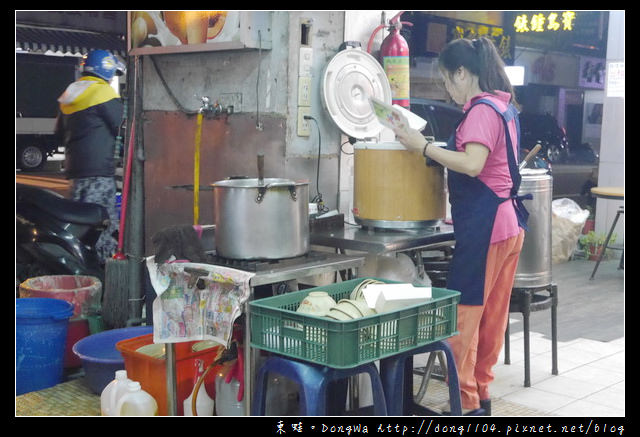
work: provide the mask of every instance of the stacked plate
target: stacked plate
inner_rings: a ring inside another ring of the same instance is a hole
[[[354,288],[350,295],[350,299],[364,301],[363,291],[366,286],[372,284],[383,284],[383,282],[373,279],[365,279],[359,284]]]

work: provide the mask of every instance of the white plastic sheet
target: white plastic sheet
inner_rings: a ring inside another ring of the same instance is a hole
[[[583,209],[573,200],[566,198],[561,198],[552,201],[552,263],[556,264],[565,262],[569,260],[573,254],[585,223],[589,215],[589,211]]]

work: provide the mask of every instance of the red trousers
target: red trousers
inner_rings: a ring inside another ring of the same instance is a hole
[[[483,305],[458,305],[458,319],[457,326],[459,334],[449,339],[456,363],[460,386],[462,407],[469,409],[479,408],[479,400],[489,399],[489,384],[495,379],[491,369],[497,362],[504,340],[504,336],[508,319],[511,291],[524,238],[524,233],[522,229],[519,235],[497,243],[490,245],[487,257]]]

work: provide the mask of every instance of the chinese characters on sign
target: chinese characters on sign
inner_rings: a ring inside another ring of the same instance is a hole
[[[501,57],[505,60],[509,60],[512,58],[511,53],[511,36],[505,35],[504,31],[501,27],[491,26],[473,23],[469,23],[457,22],[453,28],[453,39],[463,38],[472,39],[482,37],[486,37],[492,40],[496,47]]]
[[[516,16],[513,25],[516,33],[558,31],[570,31],[574,30],[574,23],[576,16],[576,12],[572,11],[565,11],[561,13],[551,12],[545,15],[544,13],[522,14]]]

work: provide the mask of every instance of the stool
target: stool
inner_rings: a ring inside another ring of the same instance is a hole
[[[530,366],[529,317],[531,312],[551,309],[552,363],[552,375],[558,375],[557,358],[557,287],[554,283],[550,285],[536,288],[516,288],[512,289],[509,312],[521,312],[523,317],[525,368],[524,387],[531,387],[530,376]],[[505,333],[505,353],[504,364],[510,364],[509,329],[508,322]],[[540,294],[540,292],[545,290],[549,291],[548,295]]]
[[[615,218],[606,238],[603,246],[598,257],[596,264],[592,273],[589,280],[593,280],[594,276],[603,257],[607,248],[614,229],[618,220],[619,216],[624,213],[624,206],[620,206],[616,214]],[[624,261],[624,248],[622,248],[622,253],[618,269],[624,269],[623,259]],[[611,248],[614,249],[620,250],[620,248]]]
[[[273,355],[267,359],[261,367],[257,375],[255,393],[252,408],[252,415],[261,416],[265,415],[266,402],[267,376],[269,372],[277,373],[298,383],[300,387],[300,415],[317,416],[327,415],[327,406],[330,396],[329,383],[337,382],[362,373],[367,373],[370,377],[372,390],[374,414],[378,416],[387,416],[387,411],[383,389],[379,373],[374,363],[368,363],[353,368],[339,369],[319,365]],[[335,402],[335,404],[345,405],[346,397],[346,383],[340,396],[341,403]]]
[[[380,374],[386,400],[388,415],[393,416],[411,415],[418,409],[421,414],[436,415],[440,414],[427,408],[415,404],[412,394],[413,390],[413,355],[430,352],[443,351],[447,359],[449,394],[451,411],[452,415],[462,415],[459,385],[457,371],[451,348],[446,341],[441,340],[407,351],[380,360]]]

